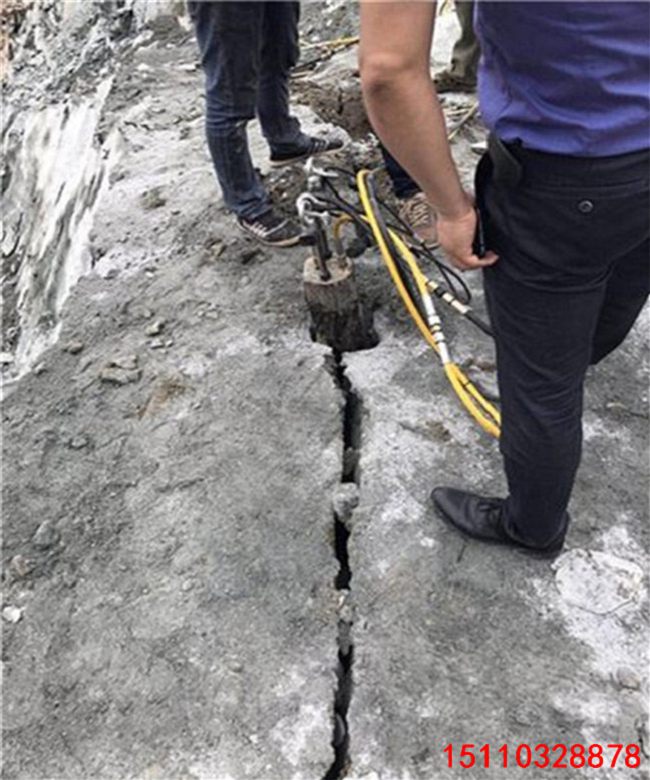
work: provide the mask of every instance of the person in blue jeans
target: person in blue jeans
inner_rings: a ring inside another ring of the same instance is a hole
[[[258,173],[253,166],[248,146],[247,123],[257,115],[264,135],[270,147],[271,165],[284,165],[343,147],[341,138],[315,137],[303,133],[297,119],[291,115],[289,105],[289,74],[299,57],[298,36],[299,2],[224,2],[213,0],[188,0],[188,9],[195,28],[206,82],[206,132],[209,149],[226,206],[234,213],[241,228],[261,242],[278,247],[288,247],[298,243],[301,231],[298,225],[277,213]]]

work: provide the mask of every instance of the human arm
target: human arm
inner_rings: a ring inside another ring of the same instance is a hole
[[[418,183],[438,214],[438,237],[443,248],[458,267],[464,270],[483,267],[496,261],[497,257],[490,251],[481,259],[473,253],[472,244],[476,227],[476,217],[472,199],[463,189],[451,154],[444,117],[429,73],[429,59],[436,12],[436,2],[372,2],[361,0],[361,15],[360,70],[365,103],[372,125],[386,146]]]

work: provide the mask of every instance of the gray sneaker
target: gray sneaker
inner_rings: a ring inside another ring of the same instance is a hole
[[[433,249],[439,245],[437,235],[436,220],[435,213],[423,192],[419,192],[414,195],[403,200],[399,210],[399,215],[402,220],[409,227],[411,231],[428,249]]]
[[[260,216],[250,220],[240,217],[236,218],[241,229],[258,241],[268,246],[283,247],[290,247],[299,243],[301,236],[301,229],[289,219],[285,218],[271,210]]]

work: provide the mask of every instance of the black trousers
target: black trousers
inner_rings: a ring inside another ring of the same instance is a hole
[[[480,160],[476,181],[477,203],[481,212],[488,246],[500,255],[499,261],[484,272],[484,285],[496,342],[498,375],[503,418],[500,445],[509,487],[505,510],[506,529],[530,545],[544,546],[566,532],[568,504],[581,455],[583,384],[588,365],[598,362],[623,341],[647,298],[650,287],[649,192],[650,151],[605,158],[576,158],[533,152],[516,145],[504,145],[491,138],[488,153]]]

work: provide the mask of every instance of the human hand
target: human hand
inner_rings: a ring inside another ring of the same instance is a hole
[[[477,216],[472,199],[467,194],[466,199],[466,209],[463,213],[451,215],[437,214],[437,229],[440,245],[449,257],[454,266],[463,271],[482,268],[492,265],[498,260],[498,256],[493,252],[488,250],[482,259],[476,255],[473,248],[473,243],[477,228]]]

